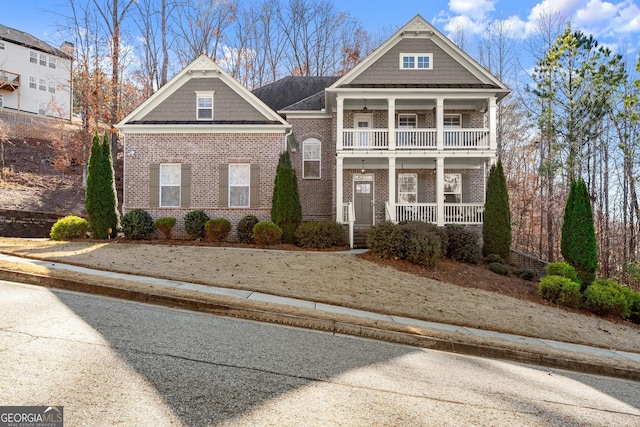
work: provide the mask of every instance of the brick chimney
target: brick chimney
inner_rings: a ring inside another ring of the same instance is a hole
[[[61,45],[60,50],[72,58],[73,58],[74,54],[74,47],[73,43],[66,41]]]

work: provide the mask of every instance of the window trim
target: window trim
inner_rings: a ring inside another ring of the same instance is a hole
[[[303,157],[302,161],[303,165],[303,179],[321,179],[322,175],[322,145],[321,141],[315,138],[311,138],[304,140],[302,146],[303,150]],[[318,148],[318,159],[313,159],[307,158],[307,152],[306,145],[308,144],[317,144]],[[306,166],[306,162],[318,162],[318,176],[307,176]]]
[[[461,173],[445,173],[443,179],[443,191],[444,195],[445,203],[462,203],[462,190],[463,182]],[[447,184],[446,186],[447,177],[453,177],[457,177],[457,188],[453,191],[447,191]],[[452,201],[446,202],[447,195],[453,195],[456,201]]]
[[[35,51],[30,51],[30,63],[37,64],[38,64],[38,53]]]
[[[47,56],[48,55],[41,53],[39,55],[39,65],[43,66],[47,66],[48,61],[47,60]]]
[[[251,207],[251,163],[228,163],[228,184],[227,188],[228,194],[228,207],[231,208],[242,209],[246,209]],[[240,166],[245,167],[248,169],[247,179],[248,178],[246,185],[237,185],[231,186],[231,172],[232,168]],[[247,188],[247,205],[232,205],[232,201],[231,192],[232,187],[235,188]]]
[[[47,91],[47,83],[46,79],[39,79],[38,82],[38,89],[41,91]]]
[[[29,76],[29,88],[37,90],[38,88],[38,83],[36,78],[32,76]]]
[[[54,94],[56,93],[56,89],[55,86],[54,81],[50,80],[48,83],[48,92]]]
[[[160,163],[158,167],[158,208],[177,208],[181,207],[182,199],[182,163]],[[180,174],[180,182],[177,184],[163,184],[162,179],[162,170],[163,166],[177,166]],[[178,199],[178,203],[175,205],[163,205],[162,191],[163,187],[178,187],[179,192]]]
[[[444,128],[455,129],[461,129],[462,127],[462,114],[452,114],[448,113],[443,115],[443,126]],[[457,117],[459,124],[460,125],[446,125],[445,120],[447,118]]]
[[[203,121],[210,121],[214,119],[214,97],[215,91],[195,91],[196,97],[196,120]],[[199,103],[201,99],[211,99],[211,107],[200,107]],[[200,115],[200,110],[205,111],[209,110],[211,113],[211,117],[201,118]]]
[[[433,70],[433,53],[399,53],[399,66],[400,70]],[[429,67],[419,67],[420,58],[428,58],[429,62]],[[411,67],[405,65],[405,58],[412,58]]]
[[[418,197],[418,173],[398,173],[397,180],[397,196],[398,204],[407,204],[412,202],[401,202],[400,194],[414,194],[415,202],[412,203],[417,203]],[[400,183],[401,179],[406,176],[408,176],[413,178],[415,182],[415,192],[400,192]]]
[[[413,113],[399,113],[397,116],[397,128],[400,129],[417,129],[418,123],[418,119],[417,114]],[[413,118],[415,124],[411,127],[402,127],[400,123],[400,121],[401,117],[408,118]]]
[[[58,68],[57,67],[57,62],[56,57],[50,55],[48,64],[49,68],[54,69]]]

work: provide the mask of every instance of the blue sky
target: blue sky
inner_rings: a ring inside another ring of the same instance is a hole
[[[574,28],[593,35],[601,44],[605,44],[617,52],[623,51],[635,58],[640,50],[640,6],[637,0],[412,0],[356,0],[336,1],[337,9],[348,13],[362,22],[367,30],[373,33],[385,29],[396,29],[419,13],[446,35],[450,35],[458,27],[463,27],[468,38],[477,39],[483,34],[489,21],[497,18],[506,20],[517,35],[524,40],[535,31],[535,19],[542,10],[557,12],[570,19]],[[11,13],[3,13],[0,17],[0,23],[25,31],[57,46],[63,41],[57,31],[57,24],[64,21],[60,15],[69,14],[66,0],[1,0],[11,4]]]

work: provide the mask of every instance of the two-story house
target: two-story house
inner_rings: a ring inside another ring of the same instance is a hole
[[[289,150],[297,173],[304,220],[331,219],[365,228],[382,220],[398,221],[415,220],[442,225],[450,223],[481,226],[483,221],[485,186],[488,170],[496,155],[496,105],[510,90],[418,15],[343,77],[289,77],[249,92],[206,56],[197,59],[117,125],[125,137],[124,190],[123,211],[141,207],[155,216],[175,216],[179,222],[189,210],[204,209],[212,217],[224,217],[235,223],[248,212],[268,221],[276,166],[281,150]]]
[[[72,104],[72,92],[71,87],[72,77],[73,45],[67,42],[57,49],[25,32],[0,24],[0,111],[3,109],[71,120]]]

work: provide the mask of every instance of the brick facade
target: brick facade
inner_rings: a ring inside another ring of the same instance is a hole
[[[124,152],[126,157],[124,173],[125,197],[123,205],[124,213],[137,208],[146,209],[154,219],[163,216],[174,216],[177,220],[175,231],[175,237],[185,237],[183,217],[190,211],[202,208],[212,218],[223,217],[231,221],[234,228],[244,215],[253,214],[262,220],[269,220],[275,173],[279,157],[284,147],[284,135],[276,133],[265,134],[243,133],[223,133],[164,134],[160,133],[146,134],[133,134],[126,135]],[[150,165],[158,163],[178,163],[191,165],[190,186],[190,203],[188,207],[178,208],[155,208],[150,206]],[[260,166],[259,206],[255,208],[232,208],[221,206],[220,199],[219,165],[231,163],[246,163]]]

